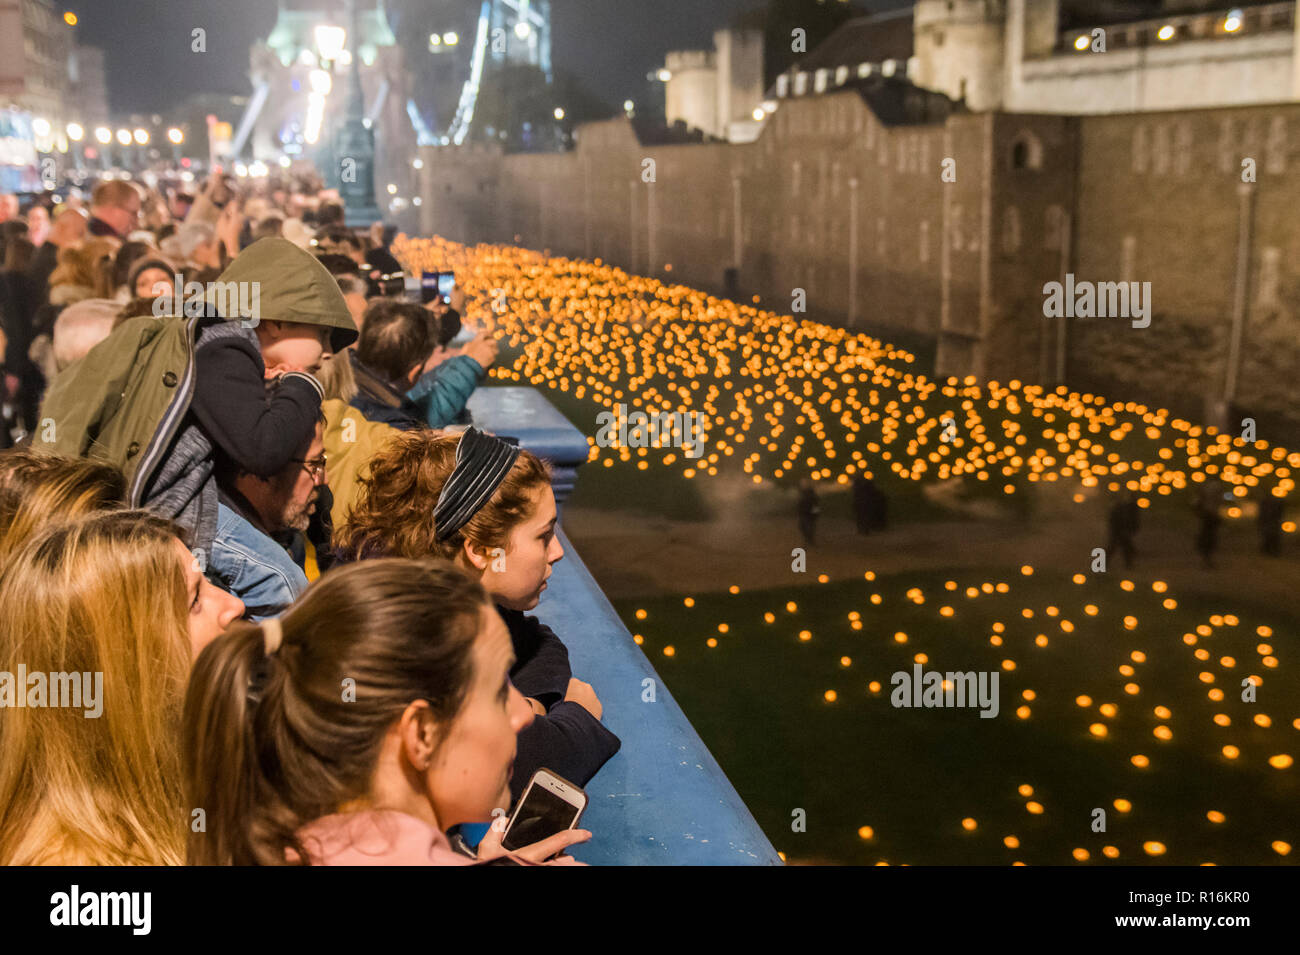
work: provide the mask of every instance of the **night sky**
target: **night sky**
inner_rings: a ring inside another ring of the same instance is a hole
[[[64,7],[77,14],[80,41],[105,50],[112,112],[162,112],[187,96],[200,92],[249,93],[247,75],[250,45],[268,33],[277,15],[275,0],[65,0]],[[553,65],[578,75],[590,89],[612,103],[643,90],[645,74],[662,64],[666,50],[709,46],[712,32],[738,14],[762,4],[762,0],[552,0]],[[195,26],[207,29],[207,56],[199,57],[190,52],[190,32]]]
[[[78,14],[80,41],[105,50],[112,112],[166,112],[172,105],[197,92],[249,93],[247,75],[250,44],[268,33],[276,18],[276,0],[63,0],[65,8]],[[575,74],[597,97],[614,103],[643,94],[646,74],[661,65],[667,50],[709,47],[712,32],[745,11],[764,5],[765,0],[552,0],[553,60],[555,67]],[[200,26],[207,30],[207,56],[200,57],[190,53],[190,30]],[[896,1],[871,4],[876,9],[900,5]]]

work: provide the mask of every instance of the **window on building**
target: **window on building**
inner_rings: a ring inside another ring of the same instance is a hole
[[[1033,133],[1026,131],[1021,131],[1013,142],[1011,152],[1011,165],[1013,169],[1020,169],[1037,170],[1041,169],[1043,160],[1043,148],[1040,140]]]

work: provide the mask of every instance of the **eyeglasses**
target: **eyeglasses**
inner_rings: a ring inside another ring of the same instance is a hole
[[[326,456],[322,454],[319,458],[307,460],[308,459],[291,459],[291,463],[296,463],[305,468],[311,477],[314,483],[320,483],[325,479],[326,467]]]

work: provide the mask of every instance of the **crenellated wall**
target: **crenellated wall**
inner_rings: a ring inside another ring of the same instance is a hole
[[[1300,436],[1300,408],[1291,385],[1300,364],[1300,247],[1292,210],[1300,206],[1300,183],[1293,174],[1300,135],[1300,104],[1082,117],[1006,113],[956,114],[943,123],[892,126],[882,123],[855,90],[784,102],[754,144],[642,146],[626,119],[584,126],[572,154],[503,156],[499,151],[425,149],[423,230],[459,240],[515,243],[563,255],[601,259],[635,272],[720,292],[733,265],[738,296],[760,295],[766,308],[790,312],[795,288],[806,290],[809,315],[889,336],[891,330],[934,341],[939,373],[1055,383],[1154,403],[1200,419],[1223,390],[1239,260],[1239,228],[1247,228],[1249,265],[1238,404],[1274,436]],[[1043,285],[1069,273],[1084,281],[1150,281],[1154,312],[1151,327],[1138,330],[1122,319],[1048,319],[1043,316]],[[1253,160],[1257,183],[1242,186],[1243,160]]]

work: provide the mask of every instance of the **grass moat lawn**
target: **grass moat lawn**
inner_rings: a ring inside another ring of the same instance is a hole
[[[1127,581],[1123,573],[1064,575],[1007,568],[976,574],[968,569],[822,584],[794,573],[792,586],[747,592],[683,594],[618,602],[619,612],[775,846],[792,862],[947,864],[1269,864],[1290,862],[1300,834],[1300,791],[1291,761],[1300,743],[1300,691],[1288,651],[1297,620],[1289,610],[1195,597],[1184,600],[1164,588]],[[997,673],[1000,708],[995,718],[982,718],[980,708],[895,707],[893,673],[913,674],[917,662],[924,671]],[[1256,700],[1243,702],[1243,681],[1254,677]]]

